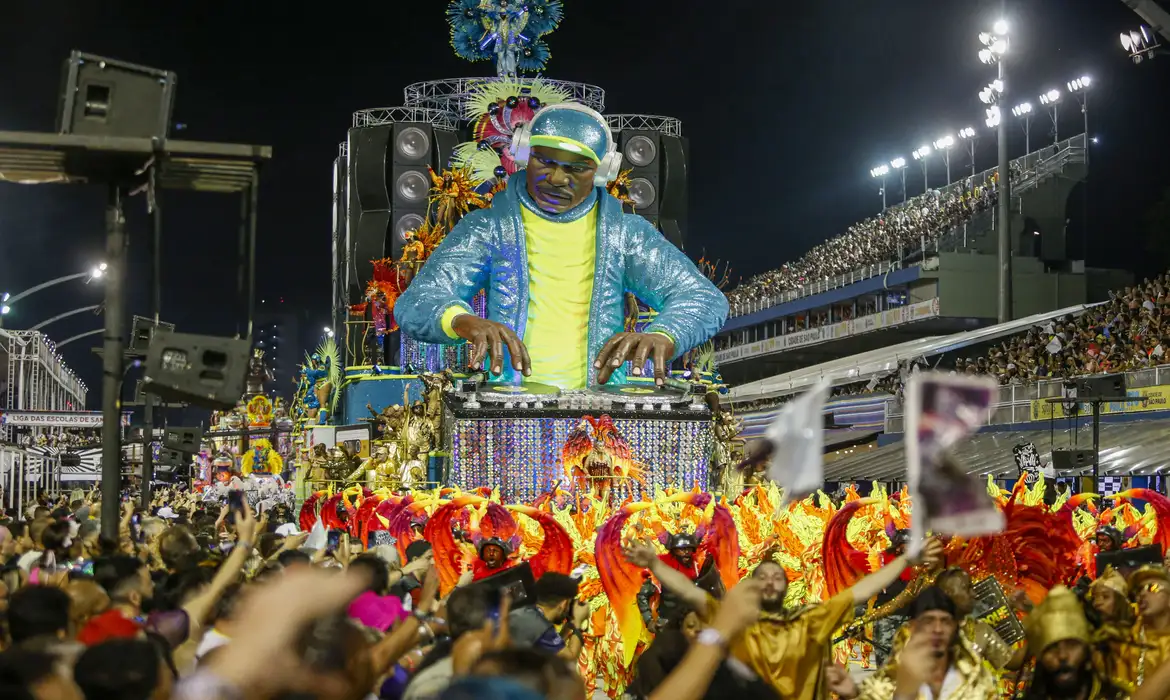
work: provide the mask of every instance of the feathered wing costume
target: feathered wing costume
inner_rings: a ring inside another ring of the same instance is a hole
[[[1071,583],[1079,571],[1077,551],[1081,541],[1073,524],[1072,513],[1089,496],[1085,493],[1073,496],[1054,512],[1039,499],[1043,492],[1037,489],[1030,492],[1021,479],[1004,506],[1005,528],[1002,533],[970,539],[957,546],[948,546],[948,563],[960,565],[968,571],[975,580],[994,575],[1005,591],[1023,590],[1032,601],[1038,603],[1054,585]]]
[[[571,570],[574,553],[569,535],[551,514],[526,506],[511,506],[507,508],[481,495],[461,494],[439,507],[427,521],[424,532],[425,539],[431,542],[440,579],[440,590],[443,595],[453,589],[465,571],[472,571],[475,581],[510,567],[522,558],[521,545],[524,540],[522,530],[509,511],[519,512],[539,523],[543,535],[538,546],[527,558],[536,578],[548,571],[568,574]],[[478,545],[489,540],[503,542],[512,558],[503,567],[489,570],[478,555]],[[471,542],[458,542],[455,537],[455,528],[466,515],[466,533]]]

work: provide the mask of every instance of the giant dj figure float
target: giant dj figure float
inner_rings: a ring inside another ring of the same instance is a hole
[[[604,189],[619,173],[621,155],[604,116],[575,102],[546,106],[516,131],[512,148],[518,162],[528,166],[511,176],[508,187],[494,198],[491,208],[470,213],[448,234],[398,300],[394,312],[402,331],[419,341],[450,344],[465,340],[471,345],[471,366],[483,366],[506,381],[531,381],[570,390],[624,380],[623,363],[632,359],[635,375],[651,360],[657,383],[663,384],[669,362],[715,335],[726,319],[729,304],[722,292],[644,218],[623,212],[620,202]],[[625,295],[628,291],[659,312],[643,333],[624,333]],[[475,316],[469,303],[479,290],[487,290],[487,318]]]

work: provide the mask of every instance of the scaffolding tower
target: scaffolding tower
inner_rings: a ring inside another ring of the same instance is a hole
[[[3,403],[2,410],[21,411],[80,411],[85,409],[87,388],[77,375],[64,363],[51,339],[37,331],[17,331],[0,329],[0,361]],[[0,442],[13,442],[13,426],[0,423]],[[54,429],[38,427],[32,429],[33,435],[50,432]]]

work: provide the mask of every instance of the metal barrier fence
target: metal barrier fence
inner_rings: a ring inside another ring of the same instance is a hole
[[[24,518],[23,503],[42,490],[54,496],[61,491],[61,474],[59,458],[34,453],[19,447],[0,445],[0,502],[9,513]]]
[[[1053,379],[1030,384],[1006,385],[999,387],[997,401],[988,410],[982,425],[1009,425],[1030,422],[1032,418],[1032,402],[1037,400],[1062,397],[1065,380]],[[1161,365],[1156,367],[1126,372],[1126,387],[1134,389],[1170,384],[1170,365]],[[900,399],[891,398],[887,404],[885,433],[904,433],[904,411]],[[1089,377],[1078,377],[1083,380]]]

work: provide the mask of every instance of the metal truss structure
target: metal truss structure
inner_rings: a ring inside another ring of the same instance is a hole
[[[37,331],[22,331],[0,330],[0,361],[4,367],[4,409],[31,411],[84,411],[87,389],[79,378],[69,370],[57,353],[55,346],[48,337]],[[0,425],[0,441],[12,441],[11,426]]]
[[[478,77],[474,78],[454,78],[420,82],[409,85],[405,88],[405,104],[409,106],[430,108],[448,112],[461,119],[465,112],[467,100],[477,87],[487,83],[500,81],[498,77]],[[604,113],[605,99],[604,89],[598,86],[583,83],[540,78],[541,82],[567,90],[572,100]],[[535,78],[522,78],[518,81],[523,85],[531,84]]]
[[[428,123],[438,129],[449,131],[457,131],[460,126],[460,117],[456,114],[445,110],[416,106],[392,107],[374,108],[357,111],[353,115],[353,127],[366,127],[405,122]]]
[[[671,117],[652,115],[626,114],[614,114],[605,116],[611,129],[617,132],[624,130],[637,130],[654,131],[671,136],[682,137],[682,125],[679,119]]]

